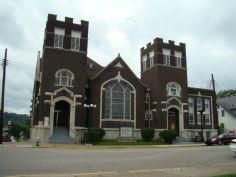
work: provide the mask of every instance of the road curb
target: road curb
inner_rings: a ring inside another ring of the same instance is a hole
[[[57,144],[53,145],[48,145],[32,146],[27,148],[50,148],[67,149],[111,149],[128,148],[170,148],[187,147],[201,147],[206,145],[204,144],[190,144],[172,145],[138,145],[124,146],[126,145],[109,146],[91,145],[70,145],[60,144]]]

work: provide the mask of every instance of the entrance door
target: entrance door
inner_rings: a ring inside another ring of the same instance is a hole
[[[176,134],[179,134],[179,113],[177,109],[173,108],[172,108],[168,110],[168,130],[174,130],[178,133]]]
[[[54,115],[54,127],[62,127],[69,128],[69,124],[70,110],[70,104],[65,101],[59,101],[55,104]]]

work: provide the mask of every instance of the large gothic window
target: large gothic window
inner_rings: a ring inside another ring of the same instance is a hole
[[[131,87],[127,84],[123,82],[117,83],[119,82],[112,82],[106,86],[105,89],[105,119],[118,119],[131,120]]]
[[[56,79],[56,85],[59,86],[72,86],[72,85],[74,78],[74,77],[73,73],[68,70],[64,69],[60,69],[62,70],[57,71],[55,75]]]
[[[170,96],[181,96],[181,89],[180,85],[174,82],[171,82],[167,84],[167,95]]]

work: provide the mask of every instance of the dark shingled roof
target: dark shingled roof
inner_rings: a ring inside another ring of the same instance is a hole
[[[229,96],[231,97],[220,98],[222,99],[217,99],[217,104],[221,105],[221,106],[229,112],[232,116],[236,117],[236,96]]]

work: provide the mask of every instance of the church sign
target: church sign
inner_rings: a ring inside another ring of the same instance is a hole
[[[133,128],[129,127],[121,127],[120,130],[120,137],[133,137]]]

